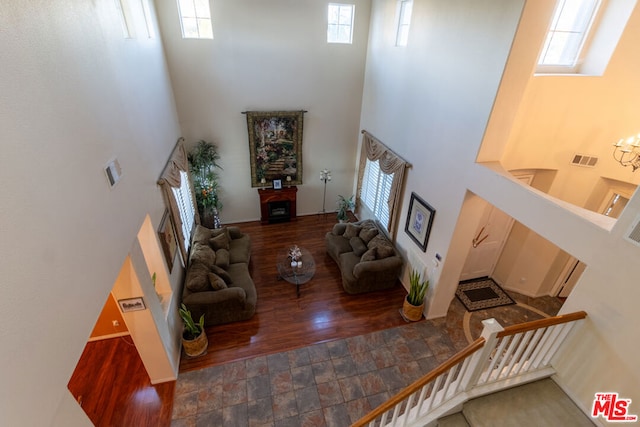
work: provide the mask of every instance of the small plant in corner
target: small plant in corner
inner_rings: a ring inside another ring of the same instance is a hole
[[[423,280],[420,274],[416,269],[412,269],[410,276],[410,289],[408,297],[408,301],[413,305],[418,306],[422,305],[424,301],[429,282],[428,280]]]
[[[355,208],[354,196],[353,195],[348,199],[341,195],[338,195],[337,205],[338,209],[337,214],[337,219],[341,222],[348,222],[348,217],[347,212]]]
[[[413,268],[410,274],[410,284],[409,293],[406,297],[403,306],[403,315],[407,320],[416,321],[422,318],[426,292],[429,285],[429,280],[423,280],[420,273]]]
[[[208,347],[208,339],[206,333],[204,333],[204,313],[199,319],[198,323],[194,322],[190,311],[183,302],[179,310],[179,314],[184,323],[184,329],[182,337],[182,342],[186,355],[192,357],[199,356],[205,353]]]
[[[204,313],[199,319],[198,323],[195,323],[192,317],[190,310],[189,311],[183,302],[179,309],[179,313],[184,323],[185,328],[183,334],[183,338],[187,340],[195,340],[201,334],[204,329]]]

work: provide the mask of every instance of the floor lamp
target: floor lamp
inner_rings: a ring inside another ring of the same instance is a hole
[[[320,180],[324,182],[323,202],[322,213],[326,216],[325,204],[326,200],[326,186],[328,181],[331,181],[331,171],[327,169],[323,169],[320,173]]]

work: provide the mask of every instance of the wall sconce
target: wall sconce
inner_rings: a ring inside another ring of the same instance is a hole
[[[331,181],[331,171],[327,169],[323,169],[320,173],[320,180],[324,182],[323,204],[322,211],[323,214],[326,214],[325,208],[326,192],[326,186],[328,181]]]
[[[620,139],[617,143],[613,144],[614,148],[613,156],[616,161],[624,167],[631,166],[633,172],[640,167],[640,134],[629,137],[625,139]]]

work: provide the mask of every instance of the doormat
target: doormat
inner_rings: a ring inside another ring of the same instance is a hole
[[[474,311],[508,305],[515,304],[514,300],[497,284],[490,278],[485,277],[481,278],[468,280],[459,283],[456,292],[456,296],[469,312]]]

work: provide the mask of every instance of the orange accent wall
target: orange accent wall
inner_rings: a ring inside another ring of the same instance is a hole
[[[117,304],[111,293],[109,295],[101,313],[91,334],[91,338],[98,338],[98,337],[110,335],[118,333],[128,332],[127,328],[121,313]],[[113,320],[120,322],[118,327],[113,326]]]

